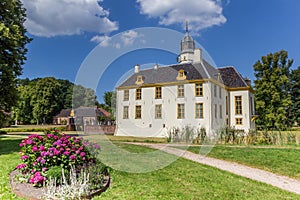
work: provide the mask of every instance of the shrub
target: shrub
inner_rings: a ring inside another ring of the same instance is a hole
[[[0,135],[7,134],[7,132],[3,130],[0,130]]]
[[[20,144],[21,150],[21,157],[22,163],[15,167],[20,170],[24,175],[29,173],[33,176],[28,181],[36,186],[41,186],[46,179],[49,169],[53,167],[58,166],[68,171],[71,166],[80,166],[96,162],[95,156],[94,156],[97,151],[90,153],[89,149],[92,149],[87,145],[94,145],[92,146],[98,150],[101,148],[99,146],[84,142],[82,138],[67,136],[63,134],[56,130],[46,132],[44,136],[38,135],[31,135],[26,139],[22,140]],[[53,168],[49,173],[56,173],[57,168]]]

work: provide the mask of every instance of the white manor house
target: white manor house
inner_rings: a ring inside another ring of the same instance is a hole
[[[190,36],[187,28],[185,37],[181,40],[181,51],[178,58],[178,64],[167,66],[160,66],[156,65],[151,69],[141,70],[139,65],[135,66],[134,74],[133,74],[116,88],[117,92],[116,127],[115,135],[120,136],[153,137],[166,137],[169,130],[173,128],[181,128],[187,125],[196,128],[205,128],[207,133],[211,133],[218,130],[226,126],[230,126],[243,130],[247,133],[251,129],[255,129],[254,114],[254,95],[249,80],[243,78],[233,66],[219,68],[215,68],[202,58],[202,50],[195,47],[195,43],[192,37]]]

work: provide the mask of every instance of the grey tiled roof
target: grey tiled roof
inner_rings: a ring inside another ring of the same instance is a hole
[[[218,68],[220,69],[218,69],[221,75],[223,82],[227,87],[232,88],[246,87],[248,86],[244,79],[242,77],[236,70],[235,68],[230,66],[231,67]]]
[[[120,87],[129,86],[133,86],[137,85],[135,83],[137,79],[137,76],[142,76],[143,78],[144,84],[155,84],[173,82],[180,82],[180,81],[176,79],[178,74],[178,71],[182,69],[185,71],[186,79],[187,80],[197,80],[206,79],[210,78],[217,79],[218,74],[218,70],[211,66],[210,64],[203,60],[203,62],[191,63],[178,64],[174,65],[158,67],[158,69],[151,69],[139,70],[141,71],[132,75],[119,86]]]

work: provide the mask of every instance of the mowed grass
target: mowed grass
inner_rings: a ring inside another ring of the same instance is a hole
[[[129,173],[112,169],[110,171],[112,179],[112,183],[109,189],[104,193],[93,199],[184,199],[272,199],[300,199],[299,195],[287,192],[271,186],[241,177],[210,167],[193,162],[180,158],[164,168],[154,171],[146,173]],[[0,171],[1,177],[0,199],[20,199],[10,192],[8,177],[9,172],[19,163],[19,155],[18,155],[20,139],[16,138],[0,138]],[[115,145],[131,153],[150,153],[154,150],[139,146],[119,143],[115,141]],[[162,152],[163,156],[170,156]]]
[[[231,161],[269,171],[274,173],[291,177],[300,180],[300,147],[286,146],[287,147],[279,146],[236,146],[220,145],[216,145],[207,156],[230,161]],[[192,146],[187,149],[194,153],[199,153],[200,146]]]

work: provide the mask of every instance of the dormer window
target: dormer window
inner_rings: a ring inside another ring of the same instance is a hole
[[[140,74],[138,77],[137,75],[137,79],[135,83],[138,85],[140,85],[144,83],[143,78]]]
[[[185,80],[186,78],[185,71],[182,69],[178,71],[177,80]]]

